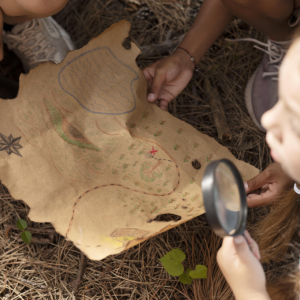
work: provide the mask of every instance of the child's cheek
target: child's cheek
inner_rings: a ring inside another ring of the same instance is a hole
[[[284,144],[283,151],[284,156],[282,158],[282,163],[284,168],[295,181],[300,182],[300,138],[296,137],[293,133],[292,135],[288,134],[290,136],[286,136]]]

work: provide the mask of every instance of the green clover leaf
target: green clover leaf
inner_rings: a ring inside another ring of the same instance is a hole
[[[189,276],[196,279],[197,278],[207,278],[207,267],[206,267],[203,265],[196,265],[196,266],[195,270],[193,270],[189,272]]]
[[[18,229],[23,230],[25,230],[27,227],[27,223],[26,221],[22,219],[18,219],[17,221],[17,225]]]
[[[193,280],[192,276],[191,278],[189,274],[189,273],[191,270],[189,267],[186,272],[186,273],[181,274],[179,277],[179,281],[184,284],[191,284]]]
[[[182,264],[182,261],[184,261],[186,257],[185,253],[179,249],[172,249],[171,251],[167,253],[164,257],[160,258],[159,260],[163,265],[168,274],[172,276],[177,276],[181,275],[184,271],[184,268]]]
[[[28,231],[23,231],[21,235],[21,237],[24,242],[29,245],[31,241],[32,236],[30,232]]]

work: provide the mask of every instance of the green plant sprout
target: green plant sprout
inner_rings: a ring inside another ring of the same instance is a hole
[[[184,271],[184,267],[182,263],[186,258],[185,254],[182,250],[178,249],[172,249],[171,251],[167,253],[161,258],[159,260],[162,264],[167,273],[172,276],[177,276],[179,277],[179,281],[184,284],[191,284],[193,280],[193,279],[206,278],[207,278],[207,269],[208,268],[203,265],[196,265],[195,270],[193,270],[189,268],[188,267],[186,271]]]
[[[32,236],[30,232],[25,230],[27,227],[27,223],[26,221],[22,219],[18,219],[16,224],[19,230],[20,229],[22,231],[21,236],[22,240],[27,244],[30,245],[31,240]]]

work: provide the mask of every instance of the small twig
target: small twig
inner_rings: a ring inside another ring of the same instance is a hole
[[[9,234],[11,230],[11,228],[7,228],[5,232],[5,238],[7,239],[9,236]]]
[[[190,298],[185,294],[176,288],[174,286],[173,288],[179,292],[186,297],[187,297],[188,300],[191,300],[191,298]]]
[[[21,281],[30,285],[37,287],[41,289],[47,289],[47,286],[46,286],[42,284],[38,284],[28,280],[21,278],[20,277],[20,281]]]
[[[56,233],[55,230],[51,229],[36,228],[28,227],[27,226],[26,230],[32,232],[30,233],[50,234],[54,234]],[[7,229],[11,229],[19,231],[20,230],[17,226],[13,225],[7,225],[5,226]]]
[[[220,97],[216,88],[212,86],[208,78],[205,78],[204,83],[204,88],[205,92],[210,104],[218,134],[218,138],[222,140],[227,139],[231,140],[231,132],[229,128]]]
[[[0,293],[1,294],[5,291],[6,287],[7,277],[7,273],[6,271],[4,276],[5,276],[3,287],[4,286],[1,292]]]
[[[194,103],[195,107],[192,110],[193,113],[197,111],[197,108],[199,108],[199,103],[197,91],[197,86],[193,80],[191,83],[191,85],[192,93],[195,98],[194,99]],[[197,116],[193,116],[195,117],[193,119],[195,120]],[[201,105],[201,109],[203,109],[202,107]]]
[[[3,195],[0,195],[0,199],[6,200],[9,199],[13,199],[9,194],[5,195],[7,194]]]
[[[153,298],[158,292],[161,288],[169,279],[166,279],[159,287],[156,291],[152,296],[150,300],[154,299]]]
[[[85,255],[81,252],[81,256],[80,260],[78,273],[77,278],[75,282],[74,287],[72,294],[73,295],[75,295],[80,285],[82,276],[83,276],[84,271],[87,259]]]
[[[49,239],[43,238],[39,238],[41,239],[32,236],[30,243],[46,244],[52,243],[51,242],[51,240]],[[17,240],[18,242],[22,242],[23,241],[22,238],[18,238]]]

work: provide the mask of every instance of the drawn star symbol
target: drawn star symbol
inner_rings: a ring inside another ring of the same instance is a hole
[[[1,137],[0,144],[0,151],[6,151],[9,155],[13,153],[21,157],[23,157],[22,156],[19,151],[20,147],[21,149],[22,147],[19,143],[21,137],[15,138],[10,134],[9,138],[0,133],[0,139]]]

